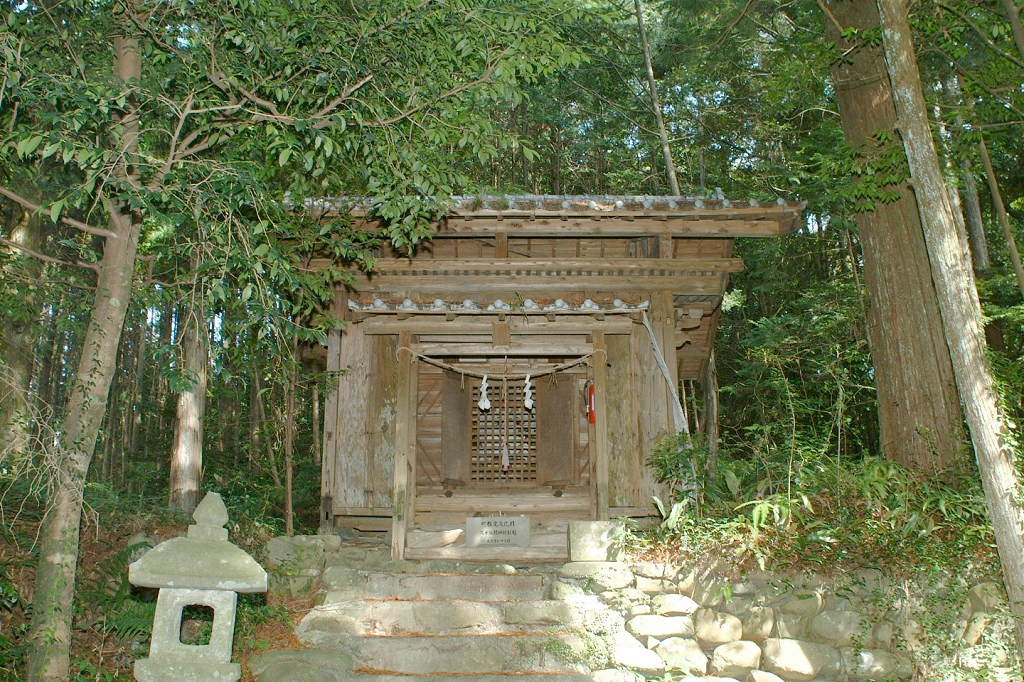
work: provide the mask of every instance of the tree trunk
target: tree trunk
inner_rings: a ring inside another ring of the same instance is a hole
[[[180,392],[177,401],[175,436],[170,465],[169,506],[188,512],[193,512],[200,499],[200,494],[203,454],[203,422],[206,405],[208,350],[208,339],[204,307],[199,299],[188,306],[184,315],[184,328],[181,338],[181,365],[184,376],[192,385]]]
[[[966,222],[973,266],[976,274],[986,272],[991,266],[991,262],[988,249],[977,184],[972,165],[969,159],[963,159],[960,163],[960,174],[965,222]]]
[[[11,320],[4,314],[0,328],[0,349],[6,370],[0,378],[0,462],[10,457],[19,459],[27,453],[30,436],[29,425],[29,395],[35,343],[34,324],[22,314]],[[36,258],[15,252],[11,263],[4,273],[5,278],[20,278],[25,284],[19,287],[23,292],[23,311],[31,311],[33,321],[40,312],[35,288],[29,288],[27,284],[38,279],[41,264]],[[15,206],[9,232],[9,240],[38,252],[41,239],[40,215]]]
[[[977,295],[963,261],[931,131],[928,124],[925,102],[913,44],[905,0],[878,0],[885,53],[894,99],[937,290],[945,336],[953,361],[957,387],[964,405],[992,521],[1003,571],[1003,577],[1015,623],[1018,653],[1024,658],[1024,524],[1017,501],[1021,494],[1012,450],[1005,441],[1006,427],[998,408],[997,392],[987,362]]]
[[[1015,0],[1002,0],[1003,6],[1011,25],[1012,32],[1015,43],[1022,59],[1024,59],[1024,26],[1021,19],[1021,8],[1016,5]]]
[[[39,532],[39,556],[36,574],[26,673],[29,682],[66,682],[69,678],[72,617],[84,488],[107,403],[111,381],[115,371],[119,342],[132,289],[131,285],[142,222],[140,213],[107,199],[110,228],[116,236],[106,238],[99,266],[94,301],[73,386],[69,394],[65,418],[60,427],[61,439],[53,455],[50,473],[51,495]],[[119,181],[133,184],[137,181],[131,163],[138,153],[139,119],[134,99],[130,98],[116,122],[119,163],[112,174]],[[113,38],[114,76],[131,88],[141,75],[141,56],[138,42],[127,31]]]
[[[311,383],[311,405],[312,413],[311,417],[312,429],[312,453],[315,466],[319,469],[322,463],[322,452],[320,404],[319,378],[315,378]]]
[[[984,138],[980,137],[978,143],[978,150],[985,172],[993,204],[1002,230],[1008,246],[1011,262],[1019,289],[1024,297],[1024,269],[1010,224],[994,170]]]
[[[719,386],[715,353],[713,349],[704,369],[702,384],[704,391],[704,431],[707,447],[707,461],[706,468],[709,476],[714,476],[717,464],[719,432]]]
[[[927,477],[936,474],[964,457],[965,443],[960,406],[954,384],[952,363],[945,341],[919,215],[907,182],[898,186],[899,199],[890,203],[876,202],[874,210],[857,214],[863,254],[864,282],[869,301],[867,325],[877,391],[881,452],[887,457]],[[894,129],[896,117],[881,47],[870,42],[852,41],[840,35],[848,27],[859,29],[860,34],[879,26],[876,4],[846,0],[826,0],[826,34],[846,56],[833,64],[832,73],[846,140],[854,148],[875,152],[874,131]]]
[[[652,109],[656,120],[662,152],[666,168],[666,175],[672,196],[679,196],[680,192],[676,172],[657,88],[657,83],[654,75],[651,52],[644,21],[641,0],[635,0],[635,11],[638,24],[639,36],[643,53]]]
[[[286,535],[291,536],[294,532],[293,487],[293,462],[295,427],[295,395],[298,383],[298,341],[297,336],[293,336],[292,349],[291,366],[287,388],[284,443],[283,447],[285,460],[284,464],[285,482],[285,513]]]

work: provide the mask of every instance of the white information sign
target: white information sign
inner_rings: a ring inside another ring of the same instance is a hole
[[[466,547],[486,547],[497,546],[530,547],[530,520],[528,516],[467,517],[466,525]]]

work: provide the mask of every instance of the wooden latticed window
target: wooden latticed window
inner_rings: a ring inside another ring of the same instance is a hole
[[[524,385],[521,381],[507,384],[507,397],[502,395],[501,384],[492,385],[489,391],[491,410],[481,411],[477,403],[481,397],[479,385],[473,385],[471,423],[469,475],[471,482],[479,484],[536,483],[538,472],[537,443],[537,414],[524,407]],[[508,470],[503,467],[503,452],[507,446]]]

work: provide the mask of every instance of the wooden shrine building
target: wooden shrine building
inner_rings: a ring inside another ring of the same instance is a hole
[[[527,515],[536,529],[564,526],[567,520],[649,515],[659,487],[646,463],[658,441],[677,432],[678,382],[700,377],[713,343],[720,306],[731,273],[743,269],[742,260],[732,257],[734,237],[775,237],[795,230],[803,206],[784,203],[731,202],[723,198],[526,196],[461,198],[437,225],[433,238],[408,258],[384,248],[372,273],[353,271],[354,283],[337,293],[335,311],[348,325],[328,337],[327,368],[333,383],[325,408],[321,522],[326,529],[340,524],[366,530],[392,530],[392,554],[410,558],[565,559],[565,539],[545,544],[542,531],[530,547],[465,548],[455,539],[470,516]]]

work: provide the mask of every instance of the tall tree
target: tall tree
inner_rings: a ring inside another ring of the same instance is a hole
[[[963,402],[994,530],[1011,611],[1014,615],[1018,654],[1024,660],[1024,519],[1018,504],[1022,493],[1016,470],[1014,452],[1006,440],[1007,430],[998,405],[998,396],[987,360],[977,293],[964,259],[927,116],[927,110],[905,0],[878,0],[886,64],[899,123],[899,132],[907,158],[937,292],[945,339],[952,357],[958,391]]]
[[[842,55],[832,66],[836,97],[847,142],[859,155],[854,167],[860,171],[857,180],[869,205],[857,215],[864,260],[864,281],[868,297],[868,331],[877,390],[881,449],[886,456],[926,476],[939,472],[963,459],[966,442],[949,350],[946,346],[920,218],[906,175],[901,149],[894,156],[892,135],[897,119],[881,45],[865,37],[878,27],[878,9],[874,3],[849,0],[824,0],[826,34]]]
[[[244,261],[261,283],[310,294],[295,306],[316,311],[316,297],[328,295],[331,274],[303,279],[290,240],[275,241],[300,224],[284,211],[292,197],[302,212],[305,198],[367,192],[383,196],[375,210],[391,223],[390,239],[405,247],[428,234],[424,215],[437,209],[415,198],[453,193],[462,179],[441,163],[423,163],[458,148],[486,159],[509,141],[473,111],[484,104],[519,99],[521,86],[556,68],[578,62],[581,55],[563,42],[558,25],[572,5],[531,0],[446,4],[407,0],[351,5],[315,0],[224,0],[210,3],[70,0],[57,6],[28,2],[10,8],[4,41],[34,47],[10,60],[5,49],[0,80],[4,163],[26,178],[40,175],[44,159],[63,168],[72,180],[55,184],[41,201],[49,215],[103,240],[100,256],[89,238],[77,242],[85,262],[97,272],[90,317],[60,430],[60,447],[50,466],[52,495],[42,524],[27,676],[32,682],[69,679],[69,647],[83,495],[109,393],[143,230],[173,230],[202,200],[214,204],[225,256]],[[360,256],[349,229],[327,224],[312,237],[335,256]],[[239,235],[253,235],[242,254],[238,250]],[[237,265],[224,282],[238,281]]]
[[[206,410],[207,370],[209,359],[208,340],[209,332],[201,289],[185,307],[180,343],[180,357],[181,361],[179,383],[181,387],[177,400],[175,433],[170,465],[169,506],[190,512],[199,504],[203,454],[203,423]]]

